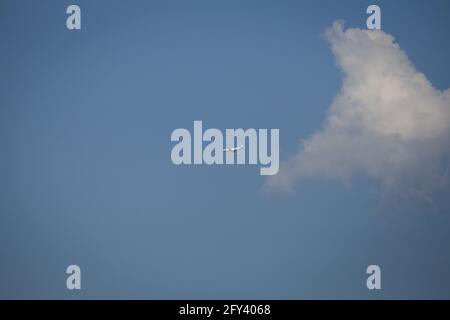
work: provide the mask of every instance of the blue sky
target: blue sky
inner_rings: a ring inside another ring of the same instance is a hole
[[[339,298],[450,298],[450,249],[450,222],[448,192],[435,195],[437,205],[432,207],[411,201],[381,200],[378,185],[369,176],[357,175],[347,183],[325,179],[301,179],[289,194],[271,194],[260,190],[266,181],[256,166],[174,166],[170,159],[170,133],[177,128],[192,128],[193,120],[202,120],[206,128],[280,128],[281,159],[285,160],[298,151],[299,143],[322,129],[328,109],[342,86],[343,74],[323,34],[336,20],[344,19],[348,28],[365,28],[367,1],[75,1],[82,9],[82,31],[68,31],[65,26],[67,1],[0,1],[0,146],[2,156],[0,160],[0,298],[21,298],[270,299]],[[419,72],[424,73],[436,89],[443,91],[450,87],[449,1],[377,1],[382,11],[382,29],[393,36]],[[67,291],[65,268],[72,263],[82,267],[82,291]],[[365,270],[370,263],[382,267],[382,291],[367,291]]]

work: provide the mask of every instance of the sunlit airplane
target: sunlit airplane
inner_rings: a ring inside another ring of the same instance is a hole
[[[245,146],[241,145],[238,147],[228,147],[224,149],[223,148],[223,152],[235,152],[239,150],[243,149],[243,147]]]

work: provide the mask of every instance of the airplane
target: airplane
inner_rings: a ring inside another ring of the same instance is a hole
[[[225,147],[227,148],[223,149],[223,152],[236,152],[242,149],[243,149],[243,147],[245,146],[241,145],[238,147]]]

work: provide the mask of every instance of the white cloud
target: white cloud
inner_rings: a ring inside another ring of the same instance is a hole
[[[329,109],[323,128],[311,137],[303,141],[301,150],[282,164],[278,175],[269,178],[264,186],[269,190],[290,191],[298,179],[307,178],[326,178],[346,180],[357,174],[363,174],[375,179],[386,193],[400,191],[430,200],[433,191],[444,186],[448,177],[450,146],[450,90],[442,92],[434,88],[424,75],[418,72],[391,35],[379,30],[373,31],[357,29],[344,30],[343,23],[338,21],[326,32],[326,38],[330,44],[338,64],[345,74],[342,87]]]

